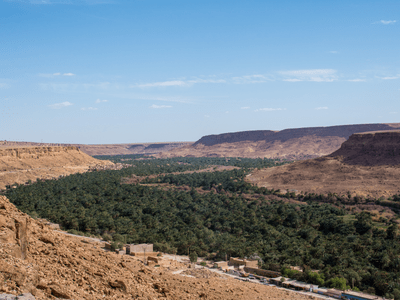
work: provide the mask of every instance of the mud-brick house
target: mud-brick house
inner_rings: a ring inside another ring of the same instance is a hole
[[[239,268],[240,267],[258,268],[258,260],[253,260],[243,259],[232,257],[231,257],[229,261],[229,265],[232,266]]]
[[[141,254],[146,253],[146,255],[150,255],[148,254],[153,253],[153,244],[129,244],[125,246],[126,248],[126,254],[132,254],[134,255],[136,253]]]

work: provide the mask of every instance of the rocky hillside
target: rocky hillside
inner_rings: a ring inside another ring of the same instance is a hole
[[[195,156],[240,157],[257,157],[299,159],[318,157],[329,154],[338,149],[344,141],[348,139],[350,135],[360,132],[383,130],[393,130],[400,127],[400,123],[394,123],[390,124],[370,124],[350,125],[288,129],[280,131],[263,130],[239,132],[204,136],[192,145],[179,148],[166,152],[160,154],[160,157]]]
[[[341,145],[340,149],[329,155],[329,157],[337,157],[345,163],[350,165],[373,166],[382,166],[380,165],[393,166],[400,165],[400,133],[399,129],[394,131],[383,131],[362,133],[354,134],[345,142]]]
[[[55,146],[51,147],[15,147],[11,148],[3,147],[0,148],[0,189],[4,189],[6,185],[17,183],[24,183],[29,180],[34,181],[38,178],[44,179],[48,179],[79,172],[84,172],[91,168],[101,167],[102,166],[113,165],[111,162],[98,160],[82,152],[76,147],[60,147]]]
[[[0,141],[0,149],[5,147],[9,148],[22,147],[52,147],[56,146],[69,147],[76,147],[85,153],[92,156],[99,155],[116,155],[139,154],[153,154],[168,151],[173,149],[191,145],[194,142],[176,142],[154,143],[139,143],[117,144],[94,144],[90,145],[86,144],[63,144],[43,143],[27,142],[5,141]]]
[[[354,134],[336,151],[325,157],[296,162],[288,165],[261,170],[256,170],[246,179],[263,187],[285,190],[323,194],[332,193],[345,194],[349,192],[354,195],[378,197],[387,197],[396,194],[400,194],[400,130],[390,131],[370,132]]]
[[[52,230],[46,225],[21,212],[4,197],[0,195],[0,293],[6,293],[16,295],[23,293],[30,293],[37,299],[85,299],[89,300],[106,299],[210,299],[220,300],[231,299],[293,299],[304,300],[313,298],[267,286],[235,280],[230,278],[220,278],[209,271],[203,270],[200,278],[193,278],[196,272],[190,271],[191,277],[185,277],[175,273],[180,272],[187,273],[188,264],[181,263],[164,259],[159,267],[154,267],[145,266],[140,258],[108,252],[103,249],[104,243],[80,237],[69,236],[61,232]]]
[[[152,143],[130,144],[124,144],[86,145],[77,145],[82,151],[92,156],[97,155],[113,155],[136,154],[153,154],[167,151],[185,146],[188,146],[192,144],[192,142],[173,142],[171,143]]]

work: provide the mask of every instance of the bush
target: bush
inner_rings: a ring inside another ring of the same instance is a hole
[[[343,290],[349,289],[350,287],[346,285],[346,279],[341,277],[334,277],[327,281],[327,282],[330,287],[338,289]]]
[[[102,235],[102,239],[105,241],[111,241],[112,240],[112,236],[109,234],[105,233]]]
[[[189,258],[192,263],[197,262],[198,256],[196,252],[197,251],[193,251],[189,254]]]

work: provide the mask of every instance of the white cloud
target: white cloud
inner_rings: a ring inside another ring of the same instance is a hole
[[[333,50],[331,51],[329,51],[329,53],[333,54],[337,54],[340,52]]]
[[[178,86],[184,86],[188,84],[184,81],[179,80],[176,80],[172,81],[168,81],[151,83],[135,85],[142,88],[153,87],[161,87]]]
[[[390,76],[386,77],[382,77],[381,79],[386,80],[390,80],[397,79],[400,77],[398,76]]]
[[[194,84],[203,83],[226,83],[226,80],[222,79],[210,79],[194,78],[196,79],[186,80],[175,80],[159,82],[149,83],[143,84],[131,85],[131,87],[138,87],[142,88],[155,87],[160,87],[181,86],[190,86]]]
[[[357,79],[350,79],[346,81],[353,82],[364,82],[367,80],[363,79],[355,78]]]
[[[258,111],[282,111],[287,109],[285,108],[262,108],[254,110],[257,112]]]
[[[318,110],[326,110],[329,108],[327,107],[318,107],[314,109]]]
[[[304,80],[298,79],[292,78],[294,79],[283,79],[283,81],[292,82],[300,82]]]
[[[0,88],[7,88],[10,86],[6,83],[1,83],[0,81]]]
[[[250,109],[250,107],[242,107],[239,109]]]
[[[50,108],[55,109],[59,109],[69,106],[73,105],[73,104],[67,101],[66,102],[58,103],[50,105],[49,106]]]
[[[156,105],[154,104],[150,106],[150,108],[157,109],[168,108],[172,108],[172,106],[168,105]]]
[[[379,24],[388,25],[393,24],[397,22],[397,20],[382,20],[372,23],[375,24]]]
[[[75,76],[75,74],[71,73],[63,73],[63,74],[59,72],[57,72],[55,73],[50,74],[44,73],[40,73],[39,76],[42,77],[51,78],[57,76],[62,76],[60,75],[67,76]]]
[[[210,115],[204,115],[205,118],[210,118]]]
[[[389,112],[389,114],[397,114],[397,112]]]
[[[109,101],[107,100],[102,100],[98,99],[94,102],[97,103],[104,103]]]
[[[222,79],[217,80],[213,79],[205,79],[197,78],[199,79],[188,80],[187,82],[188,84],[205,83],[226,83],[226,80]]]
[[[275,79],[271,76],[269,75],[265,75],[258,74],[254,75],[248,75],[236,77],[232,77],[233,83],[238,84],[246,84],[257,83],[261,83],[269,81],[273,81]]]
[[[86,110],[96,110],[99,108],[90,107],[86,107],[88,108],[83,107],[83,108],[80,109],[85,111]]]
[[[337,74],[336,76],[337,71],[333,69],[303,69],[305,70],[301,70],[281,71],[278,73],[283,76],[284,76],[283,81],[288,81],[292,82],[301,81],[326,82],[331,82],[337,80]]]

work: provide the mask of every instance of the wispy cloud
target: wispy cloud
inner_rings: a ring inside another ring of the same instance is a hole
[[[10,86],[6,83],[1,83],[0,81],[0,88],[7,88]]]
[[[108,102],[108,100],[104,100],[98,99],[94,102],[97,103],[103,103]]]
[[[399,76],[389,76],[387,77],[381,77],[381,79],[386,80],[391,80],[400,78]]]
[[[73,105],[73,104],[67,101],[66,102],[58,103],[50,105],[49,106],[50,108],[55,109],[59,109]]]
[[[327,107],[319,107],[315,108],[315,110],[326,110],[329,108]]]
[[[146,88],[157,87],[161,87],[182,86],[190,86],[194,84],[205,83],[224,83],[227,81],[224,79],[212,79],[194,78],[196,79],[184,80],[174,80],[158,82],[132,85],[130,86],[133,87]]]
[[[83,107],[83,108],[80,109],[85,111],[86,110],[93,110],[91,111],[96,110],[99,108],[90,107],[86,107],[88,108]]]
[[[170,81],[156,82],[153,83],[139,84],[135,86],[142,88],[155,87],[163,87],[178,86],[182,86],[186,85],[185,81],[177,80],[172,80],[174,81]]]
[[[168,108],[172,108],[172,106],[168,105],[156,105],[154,104],[150,106],[150,108],[157,109]]]
[[[99,83],[48,83],[39,83],[39,87],[43,90],[51,90],[59,92],[65,92],[81,90],[97,89],[106,90],[112,87],[117,88],[115,85],[112,85],[108,82],[103,82]]]
[[[331,82],[337,80],[337,74],[336,76],[337,71],[333,69],[306,69],[304,70],[303,70],[280,71],[279,74],[283,76],[283,81],[288,81],[293,82],[302,81],[325,82]]]
[[[300,79],[293,78],[291,79],[283,79],[283,81],[292,82],[300,82],[304,80]]]
[[[257,74],[255,75],[248,75],[236,77],[232,77],[232,80],[234,84],[244,84],[257,83],[261,83],[269,81],[274,81],[274,80],[273,76],[269,75],[265,75]]]
[[[282,111],[287,109],[285,108],[262,108],[254,110],[257,112],[258,111]]]
[[[397,112],[389,112],[389,114],[397,114]]]
[[[250,109],[250,107],[242,107],[239,109]]]
[[[333,51],[329,51],[329,53],[334,54],[338,54],[339,52],[335,50],[331,50]]]
[[[361,79],[358,78],[354,79],[350,79],[346,81],[353,82],[364,82],[367,80],[365,79]]]
[[[387,25],[394,24],[398,21],[396,20],[382,20],[378,21],[371,24],[380,24]]]
[[[64,73],[57,72],[53,73],[50,73],[52,74],[46,73],[41,73],[37,74],[41,77],[43,77],[50,78],[60,76],[75,76],[75,74],[71,73]]]

